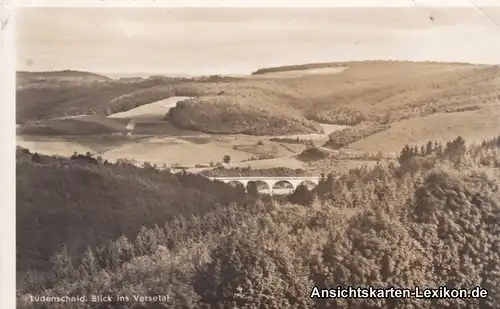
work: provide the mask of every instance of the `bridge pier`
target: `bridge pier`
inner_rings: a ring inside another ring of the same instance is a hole
[[[240,177],[210,177],[211,180],[215,180],[220,181],[227,183],[236,182],[244,186],[246,192],[248,192],[248,185],[251,181],[256,182],[258,181],[266,183],[269,189],[269,194],[271,197],[274,193],[274,187],[277,183],[282,181],[287,182],[291,185],[293,190],[295,190],[301,184],[308,181],[318,185],[320,178],[319,176],[314,177],[248,177],[242,176]]]

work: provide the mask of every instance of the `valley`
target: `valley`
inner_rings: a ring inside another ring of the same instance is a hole
[[[500,69],[496,66],[421,62],[371,61],[361,62],[318,64],[263,69],[247,76],[214,76],[191,78],[158,77],[125,82],[85,73],[63,73],[85,76],[93,85],[84,79],[60,84],[57,73],[36,77],[37,73],[24,73],[18,92],[18,115],[28,120],[18,126],[18,144],[40,153],[54,155],[69,155],[74,152],[91,153],[113,162],[125,158],[139,165],[146,162],[159,166],[196,172],[221,164],[227,167],[249,167],[255,169],[279,167],[302,169],[307,173],[314,173],[323,168],[343,169],[368,164],[386,157],[393,158],[406,143],[425,143],[430,137],[444,141],[457,135],[464,135],[469,140],[478,142],[495,134],[500,124],[500,95],[499,84]],[[53,100],[58,103],[46,115],[33,117],[47,111],[37,111],[36,97],[30,97],[27,93],[44,89],[52,93]],[[315,146],[325,154],[318,158],[302,160],[301,152]],[[87,95],[80,91],[89,87],[96,90],[90,96],[94,101],[91,111],[84,104]],[[225,155],[230,157],[229,164],[221,162]],[[79,91],[83,96],[77,100],[75,96]],[[359,157],[378,157],[365,160]],[[62,113],[68,116],[55,116]]]
[[[177,7],[159,8],[160,3],[127,5],[123,3],[64,7],[23,7],[16,11],[16,110],[15,183],[5,171],[6,183],[15,185],[15,205],[5,196],[8,212],[1,245],[10,260],[0,262],[2,278],[14,290],[9,297],[19,309],[71,308],[76,309],[340,309],[442,309],[500,309],[500,103],[499,10],[469,3],[464,8],[416,0],[386,7]],[[488,291],[487,298],[453,298],[333,297],[334,287],[416,288],[434,289],[443,286]],[[332,297],[314,297],[315,286]],[[60,296],[77,297],[83,301],[64,302]]]

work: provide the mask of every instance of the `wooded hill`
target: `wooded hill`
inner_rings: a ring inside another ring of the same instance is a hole
[[[310,206],[280,205],[268,199],[238,200],[242,195],[232,196],[228,186],[208,182],[196,176],[160,176],[156,171],[116,166],[82,167],[33,162],[33,155],[23,155],[32,162],[18,162],[18,232],[37,230],[27,224],[37,218],[54,218],[64,211],[75,213],[64,217],[85,220],[91,208],[93,216],[130,210],[128,223],[144,223],[152,218],[160,220],[154,211],[175,213],[185,208],[184,199],[193,215],[183,214],[164,224],[136,231],[135,224],[124,227],[123,219],[115,216],[105,220],[93,218],[84,225],[101,230],[108,238],[105,244],[96,247],[91,244],[82,255],[76,256],[68,250],[69,243],[59,249],[51,259],[52,271],[43,273],[31,271],[18,284],[18,308],[43,308],[40,304],[30,303],[28,295],[78,295],[103,294],[129,296],[131,301],[93,304],[71,303],[72,308],[394,308],[402,309],[419,308],[460,308],[497,309],[500,305],[500,136],[477,145],[468,145],[461,137],[440,146],[432,141],[426,145],[410,145],[402,150],[399,162],[353,170],[338,179],[325,175]],[[333,288],[339,286],[433,288],[444,286],[460,288],[483,287],[490,295],[484,299],[339,299],[310,299],[313,286]],[[61,240],[50,236],[71,231],[72,226],[56,225],[63,230],[47,229],[45,223],[37,228],[47,232],[44,245],[60,246]],[[133,301],[132,295],[168,295],[170,301],[157,303]],[[34,233],[18,238],[18,245],[25,247],[34,241]],[[168,203],[174,194],[159,195],[161,190],[183,196],[183,200]],[[112,235],[120,229],[126,236],[117,238]],[[66,308],[68,304],[52,304],[51,308]],[[74,237],[81,240],[96,233],[89,233]],[[75,201],[89,201],[84,204],[71,203],[73,195]],[[213,207],[217,202],[226,207]]]

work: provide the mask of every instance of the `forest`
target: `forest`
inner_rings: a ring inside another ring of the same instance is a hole
[[[397,162],[381,162],[372,168],[364,167],[351,170],[345,175],[323,175],[320,183],[312,192],[301,186],[284,202],[211,181],[199,175],[175,174],[150,167],[142,169],[123,162],[111,163],[83,154],[67,158],[43,156],[21,148],[17,149],[18,308],[318,308],[386,308],[399,309],[422,308],[460,308],[497,309],[500,304],[500,136],[477,144],[469,144],[461,136],[444,144],[434,140],[422,145],[408,145],[402,149]],[[369,287],[382,288],[436,288],[441,286],[472,289],[477,286],[488,290],[488,297],[475,299],[445,298],[311,298],[312,288]],[[33,295],[56,296],[86,296],[88,301],[65,303],[37,303],[30,300]],[[90,302],[91,295],[111,295],[111,302]],[[134,296],[167,296],[166,298],[134,300]]]

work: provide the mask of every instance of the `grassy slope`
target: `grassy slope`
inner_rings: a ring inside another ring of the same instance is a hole
[[[343,63],[329,63],[325,62],[327,63],[313,63],[311,64],[293,65],[277,67],[265,68],[259,69],[254,72],[252,72],[252,75],[262,75],[262,74],[279,72],[294,71],[305,70],[323,68],[336,67],[340,67],[344,65]]]
[[[65,81],[44,80],[43,82],[32,83],[17,89],[17,102],[16,119],[18,123],[58,117],[93,114],[106,116],[112,113],[130,109],[140,105],[173,96],[173,90],[167,85],[156,85],[149,81],[137,83],[126,83],[114,81]]]
[[[217,85],[217,89],[225,93],[219,96],[202,96],[192,102],[171,110],[169,119],[176,124],[194,129],[210,132],[265,134],[278,134],[296,132],[308,133],[318,128],[304,119],[334,124],[358,125],[354,131],[363,133],[345,142],[345,136],[340,136],[341,141],[337,143],[334,135],[334,144],[348,145],[371,134],[390,127],[385,125],[409,119],[421,119],[433,114],[458,112],[472,110],[480,111],[493,107],[498,108],[500,69],[494,66],[483,66],[463,64],[436,63],[386,62],[357,62],[342,64],[350,67],[342,73],[326,75],[309,75],[298,78],[266,79],[264,74],[261,79],[252,78],[234,83]],[[321,64],[284,68],[288,70],[315,68],[323,66],[337,66],[341,64]],[[265,69],[266,72],[283,71],[283,68]],[[402,147],[401,142],[395,147]]]
[[[31,124],[22,126],[16,130],[18,134],[51,136],[66,135],[83,135],[100,134],[123,133],[127,133],[128,131],[126,127],[129,121],[128,119],[114,119],[92,115],[73,118],[42,120]]]
[[[347,70],[337,74],[308,75],[296,78],[267,78],[260,73],[248,78],[211,78],[203,80],[161,79],[127,83],[111,81],[73,82],[55,82],[51,79],[24,84],[18,91],[17,122],[85,113],[104,115],[125,110],[160,99],[175,95],[195,96],[195,99],[171,109],[167,117],[175,126],[211,133],[241,133],[257,135],[268,135],[292,133],[308,133],[321,130],[315,121],[337,124],[358,124],[367,127],[378,124],[384,124],[441,113],[468,110],[480,110],[486,107],[498,106],[500,71],[499,67],[449,63],[414,62],[392,62],[376,61],[364,62],[318,64],[262,69],[267,72],[347,65]]]
[[[213,183],[199,176],[185,176],[145,170],[130,166],[79,164],[74,161],[43,156],[40,163],[30,162],[31,155],[19,150],[16,176],[18,265],[21,270],[31,265],[36,268],[44,267],[49,258],[62,244],[66,243],[71,252],[80,252],[88,245],[96,245],[108,239],[117,237],[124,233],[128,235],[143,225],[162,224],[178,215],[188,216],[194,213],[201,214],[215,207],[218,203],[225,204],[242,199],[238,192],[223,184]]]
[[[108,81],[111,79],[105,76],[93,73],[80,71],[66,70],[62,71],[53,71],[37,72],[17,71],[17,81],[18,85],[23,86],[43,81],[51,80],[55,82],[59,81],[64,81],[81,82],[85,81],[89,82],[94,81]]]
[[[459,135],[469,141],[479,142],[485,138],[496,135],[500,126],[500,105],[493,105],[491,106],[485,106],[478,110],[474,110],[454,113],[444,113],[434,114],[424,118],[416,118],[402,121],[391,124],[390,129],[384,131],[370,136],[366,135],[364,139],[350,145],[348,149],[371,151],[396,152],[406,143],[418,144],[423,142],[427,139],[439,140],[444,141],[451,139],[454,135]]]

